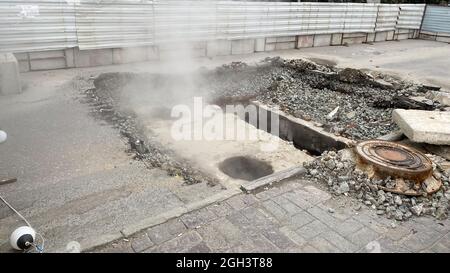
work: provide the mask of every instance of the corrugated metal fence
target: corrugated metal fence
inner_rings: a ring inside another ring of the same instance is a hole
[[[38,1],[22,0],[0,0],[0,51],[12,52],[25,51],[38,51],[58,49],[74,47],[78,45],[75,23],[75,14],[73,5],[68,5],[66,1],[56,0],[42,0]]]
[[[154,19],[154,6],[152,1],[130,0],[126,1],[122,0],[118,1],[111,0],[103,1],[97,1],[81,1],[80,5],[75,5],[76,17],[76,27],[78,38],[78,44],[81,49],[110,48],[151,45],[154,43],[153,17]]]
[[[0,0],[0,51],[15,52],[37,51],[68,48],[78,46],[81,50],[88,49],[122,47],[158,44],[175,40],[188,40],[201,41],[217,39],[225,39],[229,40],[251,38],[317,34],[346,33],[385,31],[403,28],[410,29],[420,29],[424,5],[391,5],[381,4],[282,2],[217,1],[137,0],[44,0],[40,1],[20,0]]]
[[[427,6],[422,28],[423,31],[438,33],[445,33],[450,34],[450,7],[438,6]]]

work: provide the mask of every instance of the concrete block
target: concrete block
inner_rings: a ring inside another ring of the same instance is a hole
[[[65,52],[66,66],[67,68],[71,68],[75,67],[74,50],[73,48],[69,48],[71,49],[66,49]]]
[[[21,92],[21,84],[20,79],[19,66],[17,61],[15,57],[12,53],[5,53],[0,55],[0,95],[17,94]]]
[[[314,37],[314,41],[313,46],[316,47],[325,46],[329,46],[331,43],[331,34],[323,34],[319,35],[315,35]]]
[[[33,70],[46,70],[59,69],[66,68],[66,60],[63,56],[59,58],[55,58],[41,59],[30,60],[30,69]]]
[[[297,39],[297,48],[309,47],[313,47],[314,43],[314,35],[309,35],[305,36],[298,36]]]
[[[266,43],[276,43],[277,42],[277,38],[275,37],[269,37],[267,38],[266,39]]]
[[[285,37],[277,37],[276,40],[277,43],[290,42],[294,42],[296,41],[296,37],[294,36],[287,36]]]
[[[266,43],[265,46],[265,51],[275,51],[276,47],[276,43]]]
[[[375,40],[375,33],[369,33],[367,34],[367,38],[366,42],[371,43],[369,42],[374,42]]]
[[[435,41],[437,39],[436,35],[432,35],[423,33],[420,33],[419,37],[420,39],[431,40]]]
[[[28,53],[14,53],[14,55],[18,62],[19,67],[19,71],[22,72],[26,72],[30,71],[30,69],[28,57],[29,57]]]
[[[14,55],[17,61],[28,61],[29,56],[28,53],[14,53]]]
[[[255,49],[255,40],[253,39],[243,39],[241,40],[235,40],[231,42],[231,51],[232,55],[241,54],[246,54],[253,53]]]
[[[34,52],[30,52],[29,55],[29,59],[32,60],[53,59],[51,58],[65,58],[65,55],[64,50],[53,50],[51,51]]]
[[[75,66],[78,67],[91,67],[96,66],[109,65],[113,64],[113,49],[106,49],[84,50],[79,50],[79,48],[74,48]]]
[[[130,63],[137,62],[142,62],[147,60],[147,48],[145,47],[130,47],[128,48],[117,48],[113,49],[113,63],[116,64]]]
[[[405,34],[410,33],[410,29],[409,29],[401,28],[403,29],[398,29],[396,30],[396,34]]]
[[[413,110],[396,109],[393,113],[393,120],[400,128],[405,135],[412,141],[416,142],[440,145],[450,145],[450,112],[433,111]]]
[[[295,49],[296,45],[296,42],[294,41],[292,42],[286,42],[278,43],[278,41],[275,45],[275,49],[277,50],[280,50]]]
[[[434,36],[438,34],[435,32],[425,31],[423,30],[419,32],[422,34],[424,34]]]
[[[337,34],[332,34],[331,43],[331,45],[342,45],[342,41],[343,35],[342,33],[335,33]]]
[[[413,39],[417,37],[417,30],[410,30],[409,34],[408,39]]]
[[[20,72],[23,73],[21,72],[26,72],[30,71],[30,66],[28,61],[18,61],[19,69]]]
[[[384,31],[380,32],[376,32],[375,35],[375,42],[377,42],[386,41],[387,39],[387,31]]]
[[[255,52],[261,52],[265,51],[265,46],[266,42],[265,40],[267,39],[263,38],[259,38],[255,40]]]
[[[345,44],[360,44],[366,42],[366,36],[362,37],[345,37],[342,39],[342,43]]]
[[[211,57],[216,56],[222,56],[231,55],[231,52],[232,42],[228,40],[215,40],[213,41],[208,41],[206,46],[207,56]]]
[[[366,33],[361,32],[358,32],[354,33],[345,33],[343,34],[343,38],[355,38],[366,37]]]
[[[409,39],[410,34],[408,33],[400,33],[396,35],[396,40],[404,40]]]
[[[436,37],[436,41],[450,43],[450,37],[446,37],[438,36]]]
[[[394,35],[395,31],[388,31],[386,36],[386,40],[387,40],[389,41],[394,39]]]

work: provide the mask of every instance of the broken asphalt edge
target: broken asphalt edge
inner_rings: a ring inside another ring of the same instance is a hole
[[[107,244],[122,238],[126,238],[145,229],[162,224],[172,219],[177,218],[187,213],[200,209],[217,202],[221,202],[241,193],[243,192],[237,188],[225,190],[208,197],[170,210],[155,216],[149,217],[135,223],[125,226],[121,231],[103,235],[98,237],[90,238],[80,242],[81,247],[80,252],[89,252],[96,248]],[[67,252],[67,250],[61,250],[61,249],[55,252]]]

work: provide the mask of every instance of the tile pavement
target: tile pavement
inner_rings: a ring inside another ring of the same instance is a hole
[[[135,234],[129,238],[119,240],[94,250],[94,252],[264,252],[450,252],[450,220],[440,221],[427,217],[414,218],[406,222],[397,222],[393,226],[393,221],[377,215],[367,207],[360,209],[355,205],[337,206],[331,195],[306,181],[295,180],[256,194],[240,194],[219,203],[215,203]]]

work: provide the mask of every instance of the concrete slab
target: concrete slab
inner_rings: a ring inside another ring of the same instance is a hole
[[[255,40],[255,52],[261,52],[265,51],[265,42],[266,44],[265,38],[259,38]]]
[[[267,43],[266,41],[265,47],[265,51],[275,51],[276,45],[276,43]]]
[[[147,48],[145,47],[132,47],[128,48],[117,48],[113,49],[113,63],[116,64],[129,63],[146,61],[147,59]]]
[[[29,54],[27,53],[14,53],[14,55],[16,58],[18,62],[20,72],[28,72],[30,69],[29,58]]]
[[[296,43],[295,41],[291,42],[277,42],[275,45],[275,50],[280,50],[295,49]]]
[[[223,56],[230,55],[231,53],[231,41],[227,40],[216,40],[212,41],[208,41],[206,46],[207,48],[207,56],[211,57],[218,56]]]
[[[396,37],[397,40],[404,40],[409,39],[410,35],[409,33],[404,33],[400,34],[397,34]]]
[[[367,42],[374,42],[375,40],[376,33],[368,33],[367,36]]]
[[[49,70],[66,68],[66,61],[65,57],[58,57],[56,58],[40,59],[30,60],[30,69],[33,70]]]
[[[15,57],[12,53],[8,53],[4,54],[0,54],[0,95],[17,94],[21,92],[21,87],[19,67],[18,63]]]
[[[345,37],[342,39],[342,43],[345,44],[354,44],[367,42],[366,41],[367,38],[365,36],[363,37]]]
[[[85,67],[100,66],[109,65],[113,64],[113,50],[111,49],[99,49],[82,51],[77,48],[74,49],[75,62],[75,66],[78,67]]]
[[[312,47],[313,47],[314,43],[314,35],[310,35],[306,36],[298,36],[297,44],[297,48]]]
[[[314,47],[329,46],[331,43],[331,34],[325,34],[323,35],[315,35],[314,38]]]
[[[387,34],[386,40],[388,40],[389,41],[394,39],[394,35],[395,31],[388,31]]]
[[[255,40],[253,39],[241,39],[243,40],[239,40],[231,41],[231,53],[232,55],[239,54],[246,54],[253,53],[255,49]]]
[[[430,111],[397,109],[393,113],[393,120],[401,129],[406,136],[412,141],[416,142],[440,145],[450,145],[450,112]]]
[[[331,46],[332,45],[340,45],[342,44],[342,40],[343,34],[341,33],[337,33],[339,34],[332,34]]]
[[[436,39],[436,41],[448,43],[450,43],[450,37],[445,37],[437,36]]]
[[[69,48],[71,49],[66,49],[65,52],[66,67],[69,68],[71,68],[75,67],[74,50],[73,48]]]
[[[387,39],[387,32],[383,31],[385,32],[377,32],[375,33],[375,37],[374,41],[377,42],[386,41]]]
[[[64,50],[49,50],[51,51],[32,52],[29,53],[29,56],[30,60],[39,60],[46,59],[61,58],[65,58],[65,55]]]
[[[284,37],[277,37],[276,40],[277,43],[291,42],[295,42],[296,41],[296,37],[294,36],[286,36]]]
[[[275,37],[269,37],[267,38],[266,39],[266,43],[276,43],[277,42],[277,38]]]

